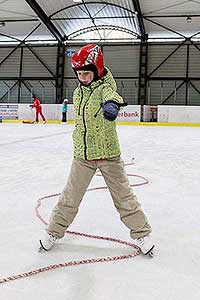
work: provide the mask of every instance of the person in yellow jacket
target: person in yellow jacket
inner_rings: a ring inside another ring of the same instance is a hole
[[[52,212],[47,232],[40,241],[40,250],[50,250],[58,239],[63,237],[66,230],[73,221],[78,212],[79,207],[83,197],[95,173],[99,169],[107,185],[113,200],[115,206],[119,213],[121,221],[130,229],[130,234],[134,241],[140,248],[143,254],[148,254],[153,255],[154,245],[153,239],[151,235],[152,230],[142,209],[130,185],[124,168],[124,164],[120,156],[121,152],[116,129],[116,119],[119,111],[123,106],[127,105],[117,91],[116,83],[109,69],[105,66],[102,52],[99,46],[95,44],[90,44],[83,47],[72,55],[72,66],[79,81],[79,86],[75,89],[73,97],[75,128],[73,134],[74,156],[68,180],[61,194],[57,203]]]

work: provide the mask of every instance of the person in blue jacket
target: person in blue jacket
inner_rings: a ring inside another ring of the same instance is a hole
[[[68,99],[64,99],[63,103],[62,104],[62,123],[66,123],[67,121],[67,112],[68,106],[67,108],[68,103]]]

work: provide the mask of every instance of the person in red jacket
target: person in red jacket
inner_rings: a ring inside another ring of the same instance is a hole
[[[33,97],[33,105],[31,105],[31,108],[35,108],[36,112],[35,123],[38,123],[38,119],[39,115],[40,115],[43,121],[43,123],[46,123],[46,121],[45,117],[42,112],[42,107],[40,101],[37,97]]]

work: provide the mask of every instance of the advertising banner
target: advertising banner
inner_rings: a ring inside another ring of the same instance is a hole
[[[140,105],[129,105],[120,110],[118,114],[117,121],[130,122],[140,122],[141,110],[141,109]]]
[[[0,116],[2,119],[2,120],[6,119],[11,120],[17,120],[19,116],[18,115],[18,106],[19,108],[18,104],[0,104]]]

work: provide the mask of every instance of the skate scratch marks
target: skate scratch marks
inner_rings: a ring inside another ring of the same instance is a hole
[[[66,231],[66,235],[67,234],[75,235],[93,239],[104,240],[128,246],[132,249],[131,253],[122,255],[96,258],[78,260],[61,263],[50,265],[33,270],[23,273],[6,277],[0,279],[0,284],[9,282],[28,277],[45,272],[61,268],[81,265],[86,264],[115,261],[132,258],[138,255],[140,252],[139,248],[135,245],[131,243],[115,238],[102,236],[87,234],[79,232],[71,231]],[[51,194],[52,195],[45,196],[37,200],[37,204],[35,208],[36,215],[40,220],[43,224],[47,225],[48,223],[43,218],[40,214],[39,209],[41,206],[43,201],[50,198],[59,196],[61,193]],[[126,175],[139,178],[143,180],[141,183],[131,184],[131,186],[140,186],[148,184],[148,180],[142,176],[131,174]],[[92,191],[96,190],[107,189],[107,187],[101,186],[102,187],[91,188],[86,191]],[[125,166],[134,164],[133,163],[125,164]],[[100,176],[98,173],[95,175]]]
[[[13,144],[21,143],[25,143],[30,141],[31,140],[39,140],[48,138],[61,135],[71,134],[73,132],[71,131],[63,131],[63,132],[51,134],[42,136],[28,137],[24,139],[21,139],[9,142],[1,143],[0,142],[0,146],[5,146]]]

